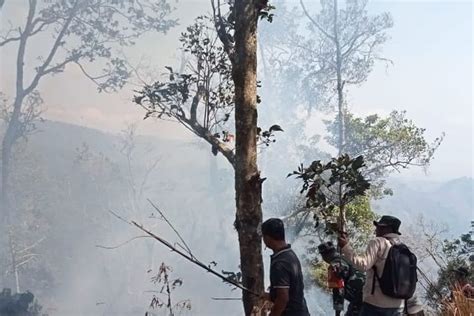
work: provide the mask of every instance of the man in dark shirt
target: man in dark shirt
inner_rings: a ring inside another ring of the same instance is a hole
[[[296,255],[289,244],[285,242],[285,234],[283,222],[279,219],[275,218],[270,218],[262,224],[262,233],[264,242],[267,247],[273,250],[273,255],[271,256],[270,273],[270,300],[274,303],[269,316],[309,316],[309,314],[304,296],[304,286],[301,265]]]

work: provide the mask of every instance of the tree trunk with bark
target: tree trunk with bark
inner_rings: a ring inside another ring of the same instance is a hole
[[[257,23],[258,17],[257,0],[236,0],[235,5],[235,31],[234,35],[235,45],[235,52],[233,66],[233,79],[235,86],[235,130],[236,134],[235,163],[236,218],[235,225],[239,238],[240,256],[243,285],[256,293],[264,293],[262,250],[260,227],[262,222],[261,195],[262,180],[257,165]],[[260,302],[259,297],[244,291],[243,296],[245,315],[250,315],[254,309]]]
[[[334,16],[333,20],[334,24],[334,41],[336,49],[336,64],[337,86],[338,112],[338,156],[341,157],[344,153],[345,136],[344,117],[344,96],[343,91],[344,87],[344,83],[342,80],[342,61],[341,46],[339,38],[338,25],[338,11],[337,0],[334,0],[333,6],[334,12]],[[340,202],[339,211],[339,228],[340,232],[344,232],[346,224],[346,216],[344,206],[342,202],[342,188],[340,185],[338,192]]]
[[[334,20],[333,18],[334,26],[334,41],[336,49],[336,64],[337,86],[338,112],[338,130],[339,134],[338,147],[338,155],[341,156],[344,150],[345,135],[344,124],[344,95],[343,93],[344,83],[342,80],[342,59],[338,28],[338,11],[337,0],[334,0]]]

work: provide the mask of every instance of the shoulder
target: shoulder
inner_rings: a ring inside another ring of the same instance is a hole
[[[271,264],[270,269],[273,271],[279,270],[279,271],[287,269],[289,264],[288,261],[283,259],[284,258],[280,258],[277,260],[275,260],[271,262]]]
[[[368,244],[367,249],[370,251],[375,252],[373,251],[378,252],[380,251],[384,252],[385,250],[391,246],[390,241],[383,237],[376,237],[372,239],[368,242]]]
[[[297,261],[299,261],[298,257],[295,252],[291,249],[288,249],[280,254],[276,259],[275,262],[283,262],[289,264],[291,264]]]
[[[383,237],[376,237],[368,241],[368,247],[375,247],[380,248],[387,244],[388,242],[388,240]]]
[[[271,271],[276,271],[292,273],[295,271],[295,267],[299,267],[300,263],[297,256],[292,250],[288,250],[281,254],[271,262]]]

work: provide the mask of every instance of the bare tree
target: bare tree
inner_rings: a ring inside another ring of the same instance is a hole
[[[11,28],[0,36],[0,48],[13,43],[17,43],[16,56],[16,74],[15,91],[2,142],[2,185],[0,197],[4,222],[8,225],[11,221],[11,208],[9,190],[10,163],[13,148],[17,139],[24,135],[25,125],[23,120],[28,102],[40,105],[38,88],[41,81],[48,76],[63,72],[68,65],[76,65],[86,77],[95,83],[100,91],[113,91],[124,86],[130,74],[125,60],[117,55],[115,48],[132,45],[139,36],[148,31],[166,32],[169,28],[175,25],[176,21],[165,18],[173,9],[163,0],[157,2],[147,1],[120,1],[78,0],[45,2],[34,0],[27,0],[27,14],[23,26],[15,26],[11,23]],[[42,34],[52,39],[50,44],[42,40],[42,45],[49,47],[45,55],[37,55],[38,64],[34,67],[32,79],[26,79],[29,70],[25,67],[27,51]],[[103,70],[93,75],[88,68],[92,63],[103,66]]]
[[[321,0],[321,11],[316,15],[310,14],[304,5],[304,1],[300,0],[301,7],[310,22],[309,29],[313,34],[317,35],[317,39],[310,39],[307,43],[307,47],[301,56],[306,57],[308,64],[305,78],[309,89],[314,90],[319,97],[316,102],[326,103],[326,106],[331,104],[333,98],[336,97],[337,103],[339,139],[337,148],[340,156],[344,151],[345,139],[344,132],[344,116],[346,105],[345,95],[347,85],[357,85],[366,81],[376,61],[389,61],[380,56],[379,50],[381,45],[387,40],[386,30],[393,26],[392,18],[387,12],[374,16],[369,16],[366,8],[368,0],[346,0],[344,8],[338,9],[338,0]]]
[[[145,191],[151,175],[156,169],[161,159],[158,157],[153,158],[144,168],[140,173],[135,168],[137,167],[134,161],[139,154],[139,143],[137,139],[137,133],[138,123],[133,123],[128,125],[127,125],[120,135],[119,146],[120,153],[123,155],[126,160],[126,164],[127,168],[125,177],[130,191],[130,199],[132,203],[132,209],[135,215],[136,214],[140,213],[140,201],[143,200]],[[147,153],[151,153],[151,148],[146,148]],[[137,178],[137,172],[139,176]]]
[[[96,84],[100,91],[113,91],[122,87],[126,82],[130,74],[125,60],[117,55],[116,48],[124,46],[131,46],[140,35],[148,31],[156,31],[165,32],[177,22],[166,18],[172,9],[164,0],[154,3],[147,1],[102,1],[94,0],[48,1],[27,0],[27,14],[23,26],[16,26],[10,23],[11,27],[0,35],[0,48],[16,43],[16,80],[13,101],[6,106],[2,113],[6,128],[2,141],[1,184],[0,201],[3,223],[7,227],[13,224],[12,214],[16,207],[11,203],[10,189],[11,160],[15,144],[19,138],[28,136],[35,128],[35,122],[40,117],[42,101],[38,88],[43,78],[63,72],[68,65],[76,65],[86,77]],[[32,78],[26,78],[30,70],[25,66],[28,50],[42,34],[51,37],[51,43],[41,42],[47,49],[46,54],[36,56],[39,63],[33,70]],[[104,67],[100,73],[92,74],[88,68],[93,63]],[[17,287],[19,287],[18,273],[15,273]],[[12,257],[13,266],[16,267],[16,258]],[[9,244],[14,245],[15,241],[10,239]]]
[[[338,0],[321,0],[321,11],[316,15],[311,15],[306,8],[303,0],[299,3],[310,22],[308,28],[310,32],[317,35],[317,39],[309,39],[301,56],[308,63],[305,79],[308,88],[316,91],[317,103],[331,107],[333,98],[336,98],[337,120],[337,142],[338,158],[346,153],[345,145],[346,139],[344,126],[346,110],[345,89],[346,85],[357,85],[362,83],[366,80],[372,69],[375,61],[380,60],[388,61],[379,55],[378,49],[387,40],[386,29],[392,27],[393,23],[390,15],[386,13],[374,17],[369,16],[366,7],[368,0],[346,0],[344,8],[338,9]],[[342,232],[345,224],[345,212],[340,213],[340,228]],[[342,201],[342,190],[339,188],[338,195]]]

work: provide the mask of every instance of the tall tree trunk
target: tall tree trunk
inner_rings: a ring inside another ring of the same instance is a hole
[[[340,157],[344,152],[345,135],[344,124],[344,101],[343,88],[344,84],[342,80],[342,61],[341,50],[338,31],[338,11],[337,0],[334,0],[333,8],[334,10],[334,15],[333,19],[334,25],[334,41],[336,48],[336,66],[337,80],[338,118],[337,116],[338,124],[338,156]],[[345,230],[346,218],[344,206],[342,202],[342,186],[340,185],[338,190],[339,206],[339,230],[343,233]]]
[[[342,61],[341,50],[338,31],[338,11],[337,0],[334,0],[334,19],[333,17],[334,25],[334,40],[336,48],[336,63],[337,83],[338,105],[338,131],[339,135],[338,140],[338,155],[340,156],[343,154],[345,137],[344,132],[344,103],[343,88],[344,84],[342,80]]]
[[[2,216],[2,223],[7,230],[11,223],[10,213],[9,192],[8,185],[9,187],[10,165],[10,161],[11,151],[13,143],[7,132],[4,137],[2,143],[2,151],[1,172],[2,170],[1,179],[1,184],[2,184],[0,200],[1,204]]]
[[[235,225],[238,233],[240,250],[240,257],[243,285],[256,293],[264,293],[261,234],[259,230],[262,222],[261,197],[261,187],[262,183],[257,166],[257,51],[257,24],[258,12],[256,4],[257,0],[235,0],[235,59],[233,65],[233,78],[235,86],[235,125],[236,129],[235,168],[236,214]],[[259,303],[259,298],[249,293],[244,291],[243,296],[245,315],[250,315],[252,311]]]
[[[11,158],[13,154],[13,149],[18,136],[18,130],[20,111],[24,97],[21,93],[16,98],[14,105],[14,109],[11,117],[7,124],[5,135],[3,136],[1,154],[1,177],[0,206],[1,213],[0,217],[2,220],[0,224],[4,231],[8,231],[8,242],[10,246],[11,261],[15,287],[18,292],[20,287],[19,274],[15,251],[13,247],[15,236],[13,233],[14,217],[13,206],[10,199],[10,193]]]
[[[16,64],[16,84],[15,99],[13,105],[13,111],[11,117],[6,123],[6,130],[2,140],[1,159],[1,183],[2,187],[0,191],[0,217],[2,220],[0,224],[4,230],[11,231],[14,223],[12,219],[12,204],[10,200],[10,179],[11,167],[10,163],[15,143],[19,136],[19,128],[21,111],[24,100],[27,94],[24,89],[24,62],[27,40],[32,28],[32,22],[36,8],[36,0],[30,1],[27,19],[24,29],[21,33],[18,48]],[[19,278],[16,263],[15,253],[12,251],[12,261],[14,272],[16,289],[19,289]],[[12,245],[15,237],[13,234],[9,233],[9,244]]]
[[[8,232],[10,253],[11,257],[11,261],[12,269],[15,280],[15,285],[16,293],[20,293],[20,289],[19,272],[18,268],[19,268],[16,254],[16,246],[15,248],[13,237],[14,233],[11,226],[10,228],[9,226]]]

